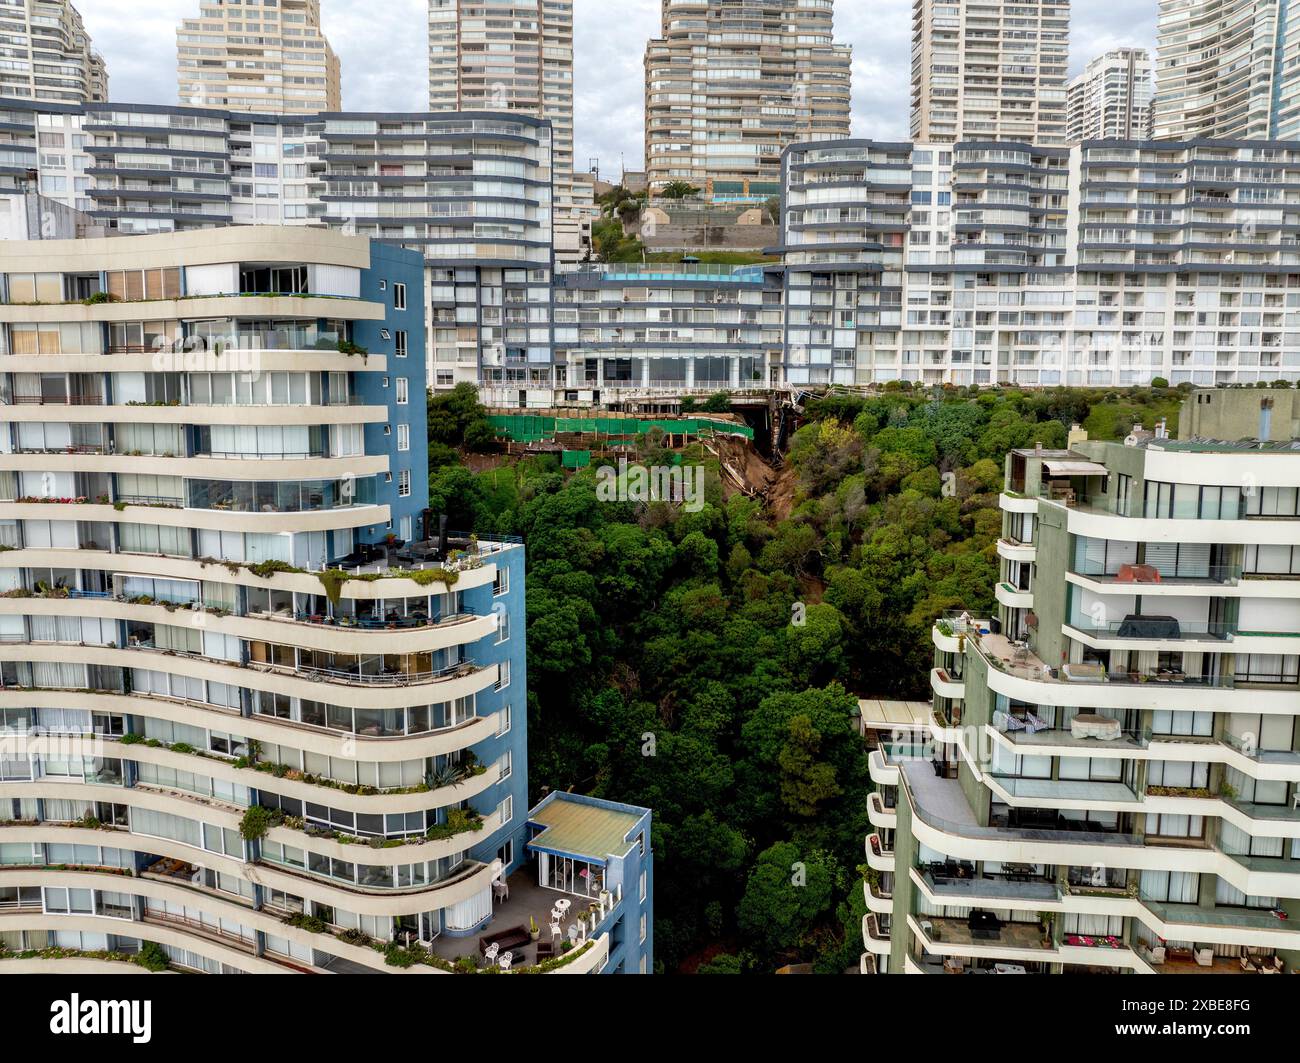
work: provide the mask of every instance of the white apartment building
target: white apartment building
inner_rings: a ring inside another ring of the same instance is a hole
[[[1153,438],[1135,445],[1089,443],[1077,433],[1068,451],[1023,450],[1008,457],[997,615],[981,619],[959,610],[934,625],[933,708],[892,731],[880,721],[869,767],[879,792],[870,795],[863,970],[893,973],[1282,973],[1300,965],[1300,653],[1300,553],[1294,533],[1300,487],[1300,444]],[[1267,437],[1272,398],[1252,391],[1195,393],[1188,403],[1239,405],[1252,434]]]
[[[648,184],[654,189],[679,180],[701,188],[711,199],[723,201],[764,200],[779,190],[782,151],[795,141],[820,141],[850,135],[851,48],[834,42],[833,0],[662,0],[662,34],[648,43],[645,59],[645,153]]]
[[[556,249],[562,260],[576,261],[589,249],[591,223],[596,214],[591,181],[575,179],[573,110],[574,76],[573,49],[573,5],[571,0],[428,0],[429,111],[434,112],[470,112],[517,113],[551,121],[554,182],[553,197]]]
[[[1138,48],[1119,48],[1091,59],[1084,72],[1069,83],[1067,102],[1067,137],[1071,144],[1093,139],[1145,140],[1151,137],[1152,104],[1154,97],[1153,66],[1148,51]]]
[[[267,114],[303,114],[342,109],[340,61],[321,30],[320,0],[279,0],[275,3],[240,0],[230,3],[200,0],[200,17],[183,20],[177,31],[177,63],[178,95],[181,105]]]
[[[1002,139],[1028,141],[1049,146],[1067,142],[1067,76],[1070,0],[913,0],[911,135],[914,140],[935,143]]]
[[[102,57],[94,49],[79,12],[68,0],[0,0],[0,37],[4,42],[5,61],[0,72],[0,96],[63,103],[103,102],[108,99],[108,74]]]
[[[1287,0],[1160,0],[1159,15],[1154,136],[1167,139],[1222,138],[1292,139],[1300,138],[1300,1]]]

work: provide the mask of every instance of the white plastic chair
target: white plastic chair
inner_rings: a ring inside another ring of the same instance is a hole
[[[490,967],[496,960],[499,952],[499,943],[494,942],[487,947],[484,953],[485,960]]]
[[[509,971],[510,968],[513,961],[513,953],[508,951],[501,955],[498,962],[499,966],[502,971]]]
[[[553,942],[563,937],[563,932],[559,921],[552,921],[550,924],[551,933]]]

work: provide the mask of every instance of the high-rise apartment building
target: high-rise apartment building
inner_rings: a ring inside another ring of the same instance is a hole
[[[914,140],[938,144],[969,140],[1022,140],[1049,146],[1066,143],[1067,81],[1070,5],[1066,0],[913,0],[911,134]]]
[[[1068,450],[1016,449],[1007,459],[996,617],[955,611],[934,625],[933,705],[900,726],[865,702],[864,727],[876,736],[869,769],[879,791],[870,796],[863,971],[974,973],[1280,973],[1300,966],[1300,665],[1294,634],[1300,624],[1300,554],[1295,547],[1300,454],[1295,441],[1267,442],[1274,401],[1265,392],[1216,390],[1193,393],[1184,409],[1231,407],[1201,424],[1243,424],[1249,439],[1167,438],[1162,432],[1136,434],[1124,444],[1090,442],[1076,429]]]
[[[0,688],[0,955],[56,949],[130,955],[153,942],[176,969],[216,972],[380,972],[417,962],[437,972],[499,968],[637,974],[653,965],[652,862],[649,810],[557,793],[528,812],[524,546],[450,532],[428,512],[424,397],[424,260],[419,253],[320,228],[235,225],[203,232],[0,243]]]
[[[700,187],[711,199],[725,201],[762,200],[779,192],[782,153],[791,143],[847,137],[850,130],[851,47],[834,43],[832,0],[662,0],[662,34],[648,43],[645,59],[645,154],[648,181],[652,188],[679,181]]]
[[[549,120],[551,130],[556,253],[574,262],[590,247],[590,225],[595,212],[591,181],[575,181],[574,120],[573,3],[569,0],[428,0],[429,111],[514,113]]]
[[[0,97],[14,97],[42,101],[73,103],[106,101],[108,97],[108,76],[104,60],[94,49],[79,12],[68,0],[0,0],[0,36],[5,42],[3,67],[0,71]]]
[[[182,105],[269,114],[300,114],[339,110],[342,106],[340,62],[321,29],[320,0],[282,0],[277,4],[200,0],[200,17],[183,20],[177,31],[178,97]]]
[[[1119,48],[1090,60],[1084,72],[1069,83],[1067,103],[1067,137],[1072,144],[1095,139],[1149,140],[1154,91],[1153,70],[1149,52],[1138,48]]]
[[[1296,0],[1161,0],[1159,9],[1154,136],[1164,139],[1220,138],[1293,139],[1300,137],[1300,2]]]

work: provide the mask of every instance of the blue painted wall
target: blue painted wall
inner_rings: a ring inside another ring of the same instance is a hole
[[[371,240],[370,245],[371,265],[361,276],[361,299],[385,306],[385,321],[353,323],[353,341],[373,354],[387,357],[386,371],[353,373],[353,392],[364,404],[388,406],[387,423],[364,426],[366,454],[388,454],[392,481],[386,484],[382,475],[376,477],[376,504],[389,506],[392,517],[391,533],[403,539],[403,517],[411,517],[411,536],[417,540],[421,534],[420,516],[428,506],[428,474],[425,329],[424,324],[424,260],[420,253]],[[382,542],[391,530],[382,524],[358,529],[359,542]],[[398,424],[410,426],[410,450],[398,452]],[[404,498],[398,496],[400,471],[410,470],[411,494]],[[397,332],[406,332],[408,354],[403,358],[395,357]],[[407,380],[407,404],[398,405],[398,378]],[[400,284],[405,284],[406,310],[396,309],[395,298]]]

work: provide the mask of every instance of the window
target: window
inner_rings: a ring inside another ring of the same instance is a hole
[[[496,644],[501,644],[508,640],[510,636],[510,631],[509,614],[503,609],[496,613],[498,621]]]
[[[407,310],[406,291],[406,284],[397,282],[394,286],[394,308],[398,310]]]
[[[510,731],[511,727],[511,706],[508,704],[502,708],[499,718],[500,722],[496,736],[501,737]]]
[[[499,776],[499,781],[503,781],[509,778],[512,773],[512,756],[511,752],[507,750],[503,755],[500,761]]]
[[[395,348],[395,357],[400,358],[406,358],[408,355],[409,348],[407,331],[403,330],[396,331]]]
[[[409,424],[397,424],[397,451],[409,451],[410,447],[410,431]]]
[[[494,688],[495,691],[500,691],[507,688],[510,682],[510,663],[508,660],[500,663],[498,680]]]
[[[639,881],[639,898],[642,902],[646,901],[648,894],[648,876],[647,871],[643,869],[640,874]]]
[[[402,405],[408,404],[409,396],[409,387],[408,378],[396,378],[396,400],[397,404]]]
[[[409,497],[411,494],[411,471],[408,469],[401,469],[398,474],[398,497]]]
[[[639,930],[639,943],[644,943],[648,935],[648,914],[644,912],[640,915]]]
[[[503,869],[508,868],[514,863],[514,856],[513,839],[510,839],[498,850],[497,859]]]
[[[500,809],[500,821],[502,826],[509,824],[513,818],[513,796],[508,796],[501,802]]]
[[[509,592],[509,570],[504,567],[499,566],[496,573],[493,586],[493,596],[498,597]]]

